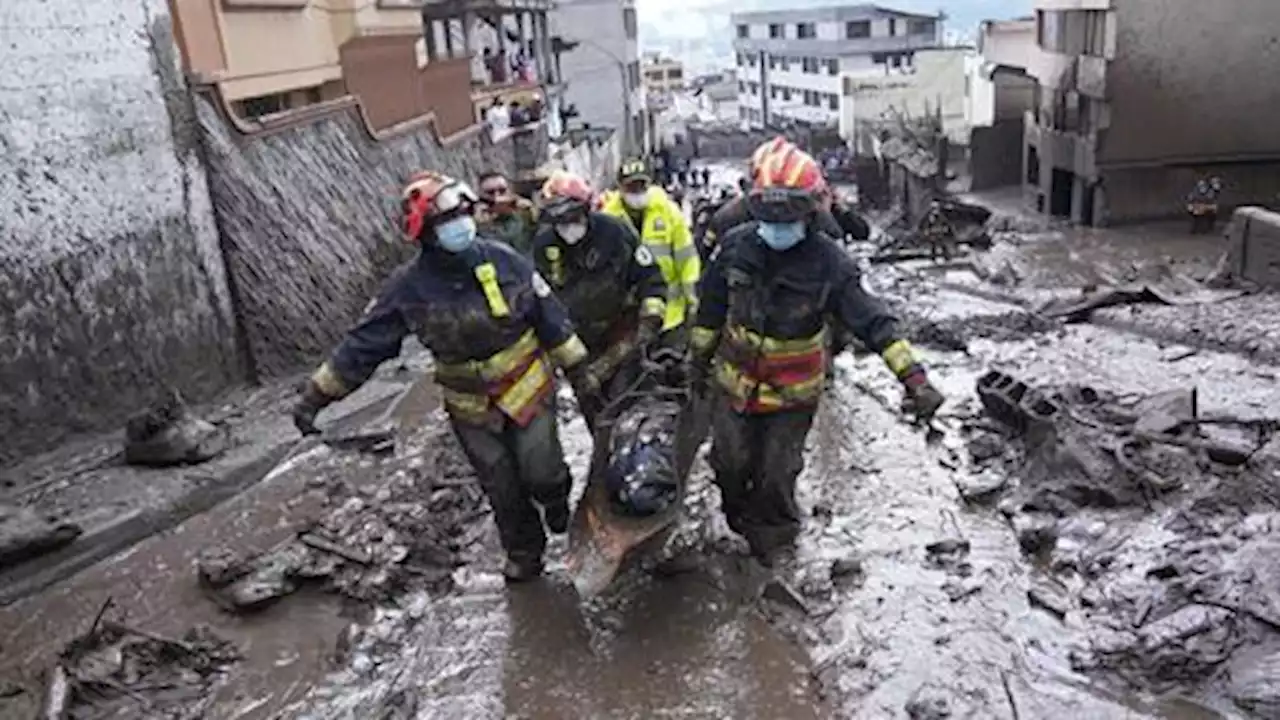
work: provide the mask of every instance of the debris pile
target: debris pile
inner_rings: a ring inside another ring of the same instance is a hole
[[[986,412],[997,424],[972,431],[968,453],[982,476],[1013,478],[1008,487],[995,483],[962,495],[972,502],[990,501],[1004,492],[1000,507],[1013,526],[1023,551],[1040,556],[1057,575],[1052,593],[1037,585],[1028,592],[1032,603],[1061,618],[1079,610],[1090,629],[1088,644],[1072,654],[1074,668],[1120,678],[1134,687],[1158,691],[1192,688],[1237,677],[1225,690],[1241,708],[1270,718],[1265,708],[1280,707],[1280,662],[1257,665],[1259,653],[1280,651],[1280,543],[1272,532],[1280,526],[1280,490],[1273,481],[1280,462],[1260,452],[1280,427],[1275,420],[1202,415],[1195,389],[1140,397],[1116,397],[1085,386],[1043,391],[995,370],[978,380],[978,393]],[[1113,523],[1118,512],[1131,519],[1146,515],[1145,523]]]
[[[70,643],[49,673],[40,718],[90,720],[110,718],[171,718],[175,720],[193,720],[206,716],[210,709],[214,687],[241,656],[235,647],[206,628],[195,628],[179,639],[169,638],[100,617],[88,632]]]
[[[411,585],[435,590],[448,583],[452,572],[479,541],[486,528],[479,520],[487,511],[482,492],[458,445],[447,428],[428,434],[413,453],[421,461],[376,483],[356,484],[341,476],[314,479],[312,490],[323,494],[323,508],[318,517],[290,539],[261,554],[243,558],[225,549],[215,549],[202,556],[198,569],[200,581],[218,603],[229,610],[245,611],[261,608],[307,584],[316,584],[354,599],[369,601],[389,599]]]
[[[14,565],[55,550],[70,543],[82,534],[82,528],[77,524],[59,522],[41,517],[30,508],[0,504],[0,568]]]
[[[124,457],[128,464],[152,467],[167,467],[205,462],[222,454],[228,448],[229,438],[226,430],[193,415],[181,396],[172,390],[165,398],[127,421],[125,430]]]

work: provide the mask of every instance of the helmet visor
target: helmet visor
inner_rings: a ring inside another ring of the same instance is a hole
[[[808,191],[784,188],[766,188],[753,191],[748,197],[747,206],[750,213],[755,220],[767,223],[791,223],[803,220],[817,208],[815,196]]]

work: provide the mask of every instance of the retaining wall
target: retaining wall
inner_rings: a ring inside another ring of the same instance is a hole
[[[515,176],[515,158],[510,140],[494,146],[479,125],[444,139],[438,135],[431,115],[374,134],[355,99],[347,98],[309,107],[263,123],[248,124],[228,114],[217,93],[204,87],[194,96],[197,115],[205,138],[211,192],[226,255],[237,316],[256,377],[282,376],[314,364],[333,347],[355,320],[387,275],[413,253],[402,241],[398,228],[399,190],[413,171],[436,169],[472,182],[482,170],[493,169]]]
[[[183,83],[165,0],[117,3],[64,0],[6,0],[0,12],[5,76],[0,88],[0,342],[0,464],[55,446],[74,434],[110,428],[145,405],[170,383],[195,400],[211,396],[241,375],[225,269],[220,254],[190,98]]]

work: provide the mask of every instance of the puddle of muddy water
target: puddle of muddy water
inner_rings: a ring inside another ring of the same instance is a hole
[[[508,650],[503,663],[503,686],[508,716],[527,720],[678,717],[699,718],[818,718],[827,716],[816,700],[805,653],[778,635],[752,605],[744,604],[709,576],[698,573],[662,579],[630,589],[625,599],[610,608],[581,608],[571,587],[548,583],[514,589],[508,599],[511,627]]]

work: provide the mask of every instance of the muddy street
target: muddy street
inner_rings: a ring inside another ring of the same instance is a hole
[[[481,495],[430,389],[422,382],[388,414],[353,419],[355,427],[394,420],[400,425],[395,452],[303,444],[262,482],[229,501],[52,587],[0,610],[1,717],[33,717],[52,668],[81,660],[61,653],[102,618],[190,654],[200,647],[180,638],[199,625],[236,650],[235,659],[139,684],[136,671],[101,660],[121,653],[93,650],[99,692],[70,717],[317,718],[1013,718],[1273,718],[1279,697],[1273,527],[1280,502],[1273,445],[1237,466],[1148,445],[1100,460],[1088,450],[1135,433],[1122,418],[1147,397],[1195,389],[1194,404],[1202,414],[1265,418],[1280,402],[1275,368],[1232,354],[1158,341],[1090,323],[1065,324],[1028,316],[1020,304],[975,297],[909,265],[872,270],[871,287],[903,308],[948,403],[932,429],[913,427],[899,411],[900,391],[878,357],[842,355],[808,444],[800,489],[806,522],[797,559],[770,575],[752,562],[721,519],[702,449],[693,469],[685,522],[674,544],[687,549],[675,565],[651,562],[630,570],[606,595],[584,604],[563,569],[564,540],[553,541],[548,577],[524,587],[502,582],[496,536]],[[1065,409],[1050,443],[992,411],[976,390],[994,368]],[[566,394],[561,399],[565,447],[580,488],[590,456],[589,434]],[[251,602],[261,610],[243,614],[218,607]]]

